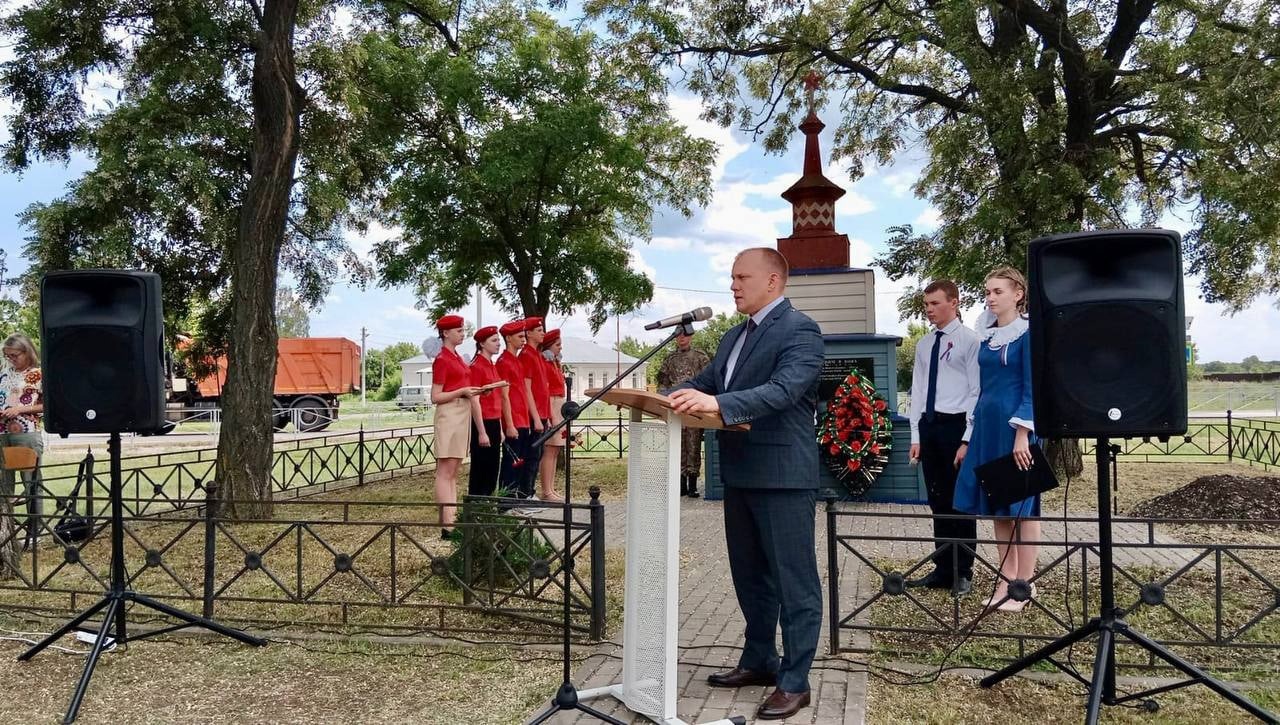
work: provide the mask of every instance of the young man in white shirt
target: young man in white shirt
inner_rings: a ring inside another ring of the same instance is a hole
[[[925,313],[933,328],[917,344],[913,369],[910,412],[911,441],[910,458],[922,466],[931,509],[934,514],[933,527],[935,541],[934,570],[926,576],[908,581],[908,586],[950,589],[954,596],[963,596],[971,590],[974,541],[977,537],[975,520],[938,519],[938,515],[957,515],[953,502],[957,472],[964,458],[972,428],[972,415],[979,393],[980,382],[978,362],[979,337],[959,320],[959,290],[950,280],[937,280],[928,285],[924,292]]]

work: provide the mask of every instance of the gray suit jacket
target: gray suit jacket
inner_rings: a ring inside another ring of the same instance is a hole
[[[716,396],[725,425],[750,423],[750,431],[717,431],[721,478],[725,487],[809,489],[818,488],[818,452],[815,436],[815,421],[818,373],[825,353],[819,326],[808,316],[794,309],[788,300],[781,301],[749,337],[739,355],[733,377],[726,386],[725,375],[728,358],[739,336],[745,332],[746,322],[724,334],[713,361],[702,372],[677,388],[688,387]]]

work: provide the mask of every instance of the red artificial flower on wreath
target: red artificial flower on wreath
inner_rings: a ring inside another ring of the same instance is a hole
[[[827,465],[854,495],[859,495],[867,489],[882,466],[889,445],[890,423],[887,403],[876,395],[871,383],[854,370],[836,388],[820,419],[815,439],[819,443]]]

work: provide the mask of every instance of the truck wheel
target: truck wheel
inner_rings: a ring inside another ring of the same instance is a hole
[[[283,431],[288,425],[290,418],[289,405],[284,401],[278,398],[273,398],[273,415],[272,422],[274,430],[278,432]]]
[[[332,411],[327,403],[323,399],[313,396],[303,396],[293,400],[292,407],[297,413],[298,428],[300,432],[313,432],[323,430],[331,421]]]

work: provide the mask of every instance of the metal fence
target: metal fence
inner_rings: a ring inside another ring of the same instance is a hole
[[[399,475],[433,470],[433,427],[424,426],[343,433],[278,441],[273,446],[271,484],[276,499],[304,496]],[[121,457],[121,463],[127,515],[141,516],[204,505],[205,485],[216,478],[217,448],[202,448]],[[105,461],[97,459],[91,449],[77,466],[43,466],[35,497],[52,500],[62,507],[79,477],[84,480],[78,499],[84,503],[80,513],[102,513],[106,508],[109,488]]]
[[[1235,417],[1230,410],[1223,419],[1191,419],[1186,434],[1162,440],[1157,438],[1138,438],[1116,439],[1111,442],[1120,447],[1119,454],[1129,460],[1148,462],[1171,459],[1213,462],[1233,462],[1259,466],[1268,471],[1280,466],[1280,420]],[[1094,448],[1094,441],[1081,441],[1084,455],[1091,455]]]
[[[828,501],[826,515],[831,651],[943,658],[956,646],[955,659],[989,665],[1017,658],[1066,633],[1098,613],[1098,563],[1097,518],[1041,519],[1045,531],[1034,583],[1039,591],[1020,614],[983,613],[983,599],[993,593],[1000,565],[993,538],[980,538],[976,543],[945,539],[941,554],[954,557],[963,550],[975,553],[973,592],[967,597],[953,598],[950,592],[906,587],[906,581],[930,572],[935,549],[930,527],[932,515],[858,509]],[[1128,622],[1170,647],[1194,651],[1198,658],[1218,667],[1274,669],[1280,646],[1280,545],[1237,543],[1202,544],[1168,541],[1156,529],[1156,520],[1114,519],[1116,601],[1127,613]],[[1159,524],[1280,526],[1280,521],[1259,522],[1178,520]],[[1122,652],[1122,662],[1130,667],[1154,667],[1157,663],[1150,655]]]
[[[436,504],[317,497],[277,501],[271,519],[232,519],[219,516],[215,490],[205,485],[199,498],[186,498],[187,507],[154,514],[146,503],[132,498],[125,524],[128,585],[173,605],[233,623],[268,628],[293,627],[371,632],[476,635],[516,642],[561,638],[563,602],[569,600],[571,636],[601,639],[605,624],[604,517],[598,489],[592,488],[589,504],[574,504],[568,550],[585,568],[570,567],[564,544],[565,525],[559,505],[504,512],[493,498],[465,500],[452,540],[442,539]],[[50,520],[24,548],[15,546],[24,532],[16,529],[0,548],[15,553],[0,559],[0,609],[50,616],[66,616],[99,596],[108,585],[110,560],[108,517],[97,514],[88,538],[79,542],[59,534]]]

